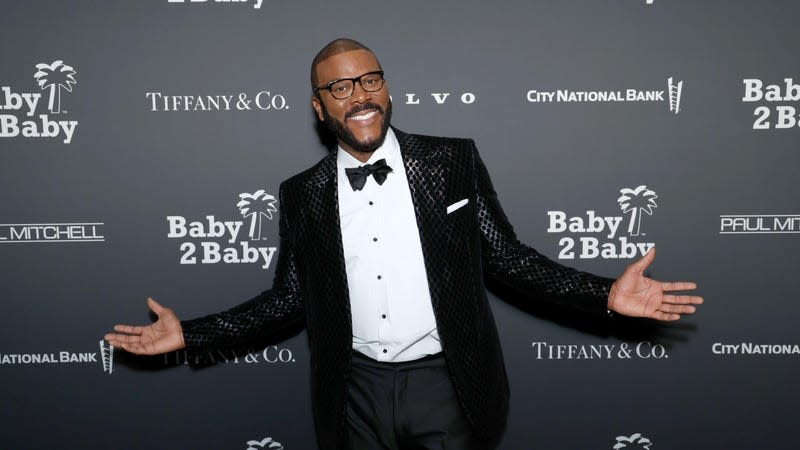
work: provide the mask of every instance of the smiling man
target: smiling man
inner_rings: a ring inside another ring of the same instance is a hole
[[[495,448],[505,426],[509,402],[509,390],[500,343],[483,284],[484,274],[526,300],[559,302],[604,320],[616,314],[673,321],[694,312],[702,297],[666,293],[696,288],[693,282],[658,282],[642,275],[655,256],[654,249],[628,267],[618,280],[600,277],[559,265],[519,241],[503,211],[473,140],[407,134],[390,127],[391,107],[388,82],[375,55],[360,42],[339,38],[321,49],[311,67],[312,108],[337,138],[338,148],[311,168],[283,182],[280,189],[280,248],[273,287],[231,310],[180,323],[173,311],[148,298],[148,305],[160,318],[148,327],[119,325],[105,338],[112,344],[137,354],[158,354],[185,347],[199,353],[240,345],[278,333],[288,325],[305,321],[310,344],[313,410],[318,441],[321,449],[428,449],[451,450]]]
[[[383,89],[385,82],[382,69],[374,54],[366,48],[354,41],[338,40],[325,47],[312,62],[311,81],[313,89],[312,105],[318,116],[337,138],[341,147],[348,153],[362,162],[366,162],[372,152],[382,145],[390,125],[391,115],[391,103],[389,99],[388,89]],[[326,103],[322,96],[327,94],[330,100]],[[321,84],[319,80],[330,80]]]

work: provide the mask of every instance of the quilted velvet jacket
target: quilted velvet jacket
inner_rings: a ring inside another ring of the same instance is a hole
[[[484,274],[523,298],[554,301],[600,315],[606,315],[606,301],[612,281],[559,265],[519,242],[499,203],[487,171],[472,140],[412,135],[395,130],[408,176],[421,241],[432,302],[441,343],[455,390],[476,435],[492,441],[502,433],[508,412],[509,388],[497,331],[484,288]],[[336,156],[335,150],[309,169],[283,182],[280,188],[280,245],[273,287],[245,303],[221,313],[182,322],[187,349],[197,351],[209,351],[264,338],[304,318],[309,336],[313,410],[318,441],[321,449],[341,449],[346,429],[345,417],[346,385],[350,370],[352,341],[351,315],[338,212]],[[466,205],[448,214],[446,207],[467,198]]]

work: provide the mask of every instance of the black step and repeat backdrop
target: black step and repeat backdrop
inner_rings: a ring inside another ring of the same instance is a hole
[[[1,448],[313,449],[307,335],[301,330],[272,345],[210,355],[217,364],[198,369],[183,351],[155,358],[135,358],[101,341],[114,323],[150,323],[144,299],[151,295],[186,319],[232,307],[271,285],[278,247],[278,183],[318,161],[327,151],[310,106],[308,71],[313,55],[329,40],[346,35],[368,44],[381,59],[392,94],[395,125],[406,132],[475,138],[507,214],[521,239],[558,262],[611,277],[653,246],[659,250],[651,275],[662,280],[695,280],[706,302],[695,315],[673,324],[621,319],[613,328],[548,307],[523,307],[490,294],[508,368],[512,392],[511,413],[501,449],[795,449],[800,347],[798,291],[800,60],[797,55],[799,3],[793,0],[607,0],[474,2],[461,0],[388,2],[243,0],[52,1],[3,2],[0,18],[0,297]]]

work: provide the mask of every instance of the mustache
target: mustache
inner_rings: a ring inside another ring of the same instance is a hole
[[[378,105],[371,102],[367,102],[360,105],[355,106],[346,113],[345,118],[349,118],[362,112],[366,110],[377,110],[380,114],[384,115],[384,110]]]

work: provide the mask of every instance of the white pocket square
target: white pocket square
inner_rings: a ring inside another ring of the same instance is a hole
[[[468,199],[466,198],[447,206],[446,213],[449,214],[458,209],[462,207],[468,203]]]

